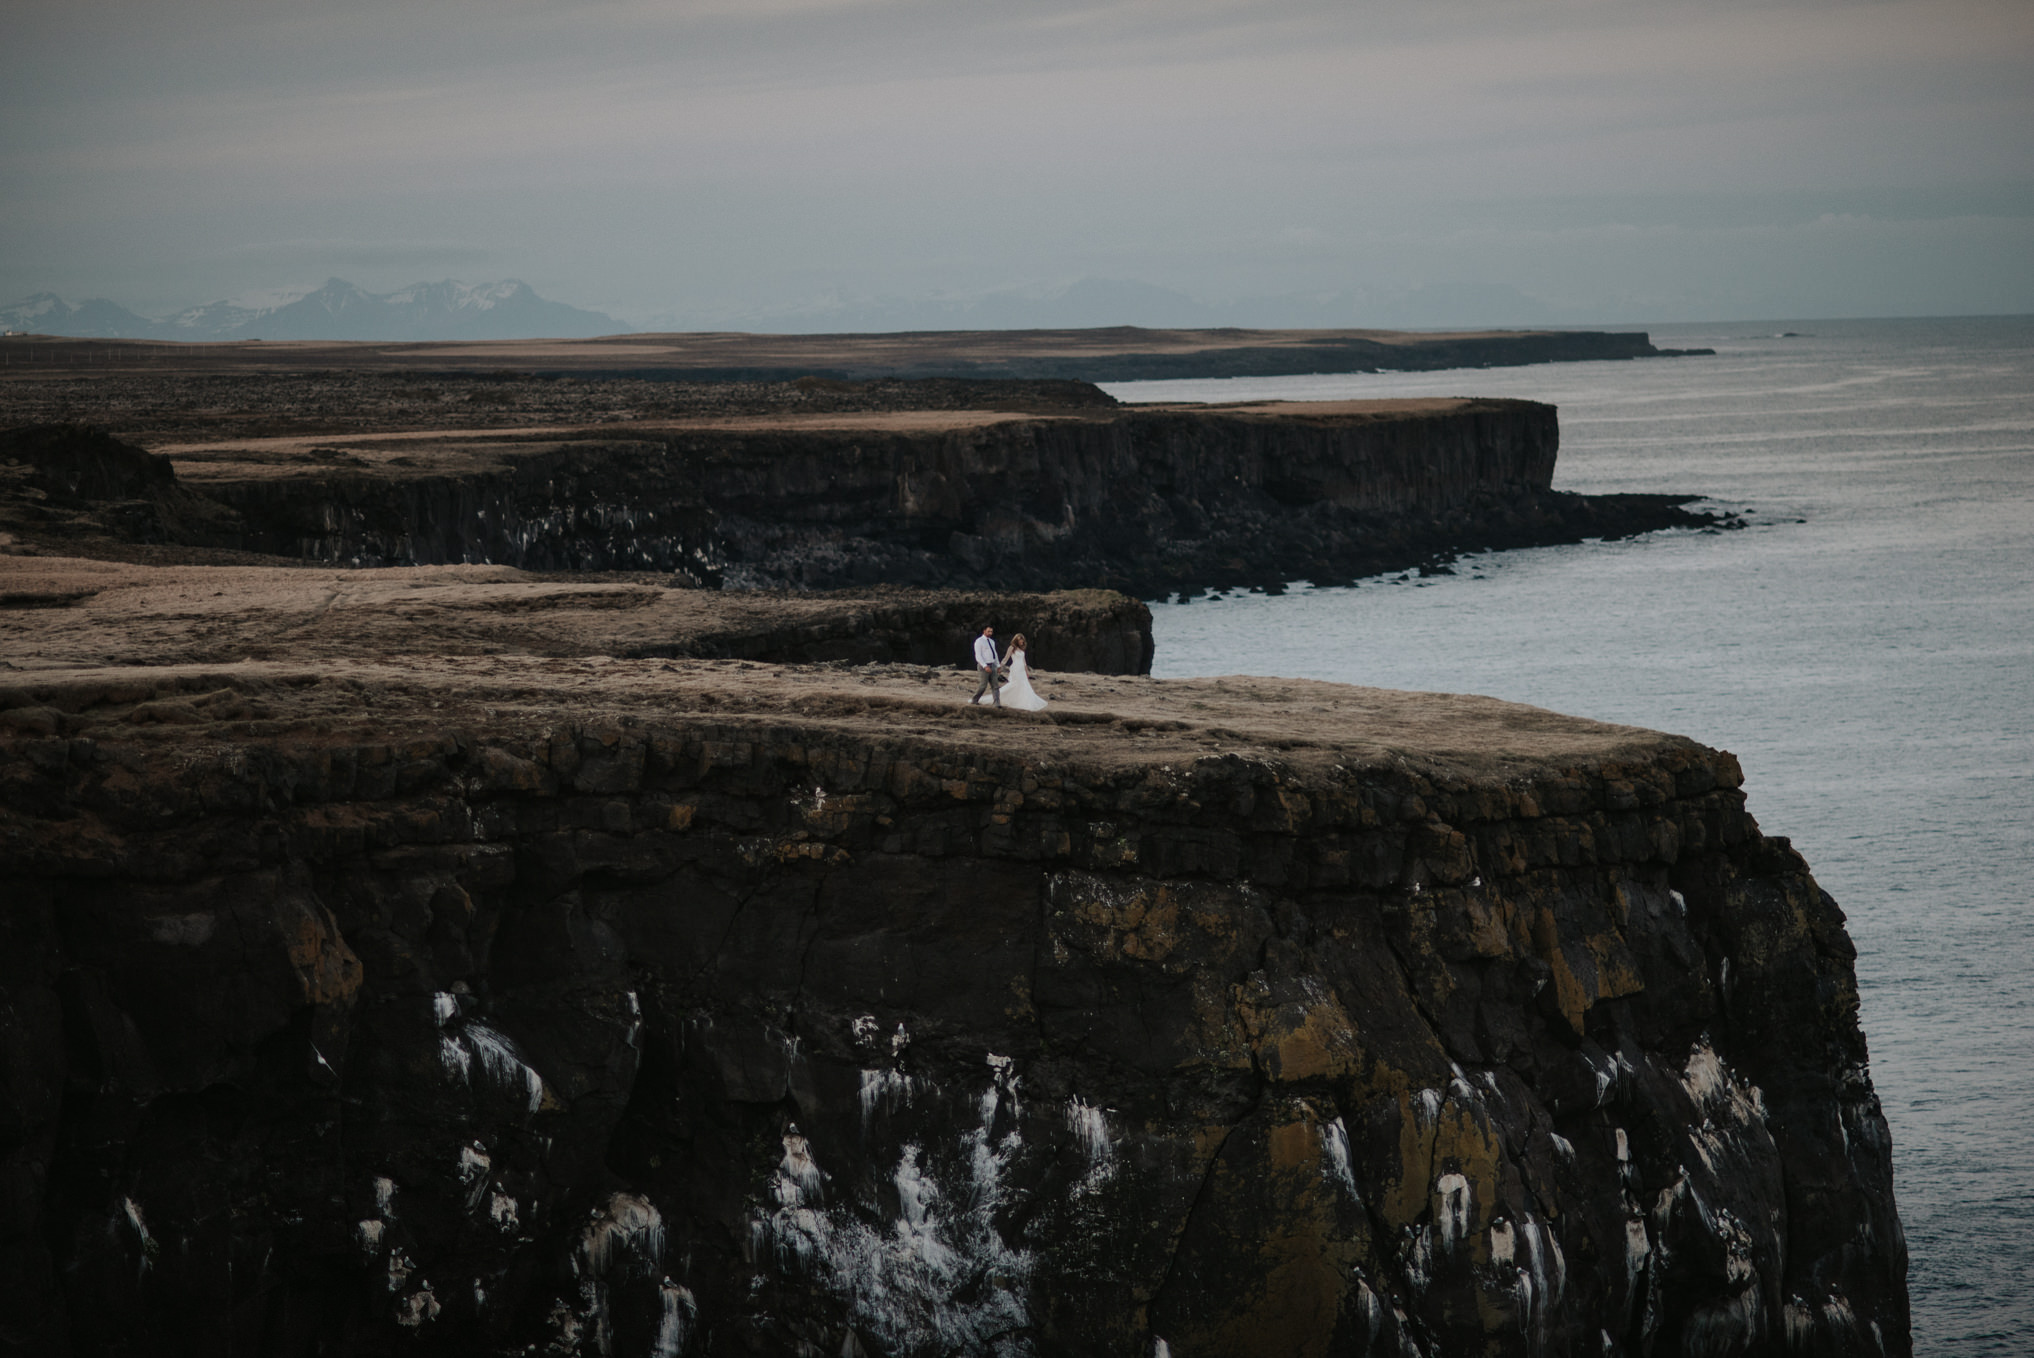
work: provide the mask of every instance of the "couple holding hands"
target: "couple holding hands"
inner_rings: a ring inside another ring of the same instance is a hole
[[[982,676],[981,683],[970,702],[978,704],[986,693],[994,705],[1034,711],[1044,709],[1048,702],[1036,694],[1030,683],[1026,655],[1026,639],[1021,633],[1013,637],[1007,658],[999,656],[992,626],[984,626],[974,645],[974,663]]]

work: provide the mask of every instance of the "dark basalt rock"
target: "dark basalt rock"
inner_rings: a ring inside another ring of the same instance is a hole
[[[659,570],[695,584],[836,589],[886,583],[928,588],[1043,590],[1100,587],[1148,598],[1208,588],[1281,588],[1294,579],[1328,583],[1445,560],[1462,551],[1546,544],[1735,521],[1685,509],[1686,495],[1579,496],[1551,490],[1558,436],[1554,408],[1532,402],[1485,400],[1343,407],[1142,408],[1079,404],[1068,398],[1047,414],[955,412],[948,419],[697,426],[612,434],[389,436],[399,455],[358,443],[279,454],[212,450],[185,458],[186,479],[236,531],[229,546],[291,558],[361,566],[488,562],[538,570]]]
[[[240,545],[248,550],[315,561],[362,566],[488,562],[546,571],[654,571],[675,575],[700,588],[720,586],[722,553],[714,533],[712,512],[700,496],[695,469],[655,443],[592,440],[539,450],[468,474],[388,475],[385,471],[339,467],[314,477],[264,478],[206,484],[207,494],[230,507],[246,525]]]
[[[931,587],[987,580],[1028,590],[1092,584],[1147,598],[1203,588],[1282,587],[1300,578],[1326,584],[1449,558],[1461,551],[1537,545],[1717,523],[1717,517],[1683,508],[1690,496],[1580,496],[1551,490],[1559,434],[1553,407],[1526,401],[1474,400],[1433,409],[1315,413],[1303,405],[1268,409],[1127,409],[1104,418],[1009,421],[941,437],[817,432],[679,438],[703,463],[706,499],[716,510],[731,580],[833,588],[874,578]]]
[[[981,740],[929,730],[893,697],[871,725],[828,696],[756,714],[658,711],[536,726],[389,708],[377,732],[288,725],[305,674],[249,691],[197,674],[178,681],[18,684],[0,695],[0,1004],[0,1333],[14,1352],[349,1354],[1629,1354],[1906,1354],[1905,1255],[1841,913],[1785,841],[1760,836],[1731,757],[1665,736],[1465,773],[1460,761],[1303,748],[1142,757],[1138,722],[1069,709]],[[1561,718],[1437,699],[1515,733]],[[1173,687],[1179,712],[1224,701],[1216,687]]]
[[[237,543],[242,525],[229,509],[180,485],[170,461],[84,425],[47,424],[0,430],[0,534],[24,536],[70,547],[105,541],[225,546]]]

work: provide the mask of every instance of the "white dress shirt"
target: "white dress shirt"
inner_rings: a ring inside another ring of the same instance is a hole
[[[978,668],[996,666],[999,659],[994,639],[986,635],[981,635],[975,640],[974,653]]]

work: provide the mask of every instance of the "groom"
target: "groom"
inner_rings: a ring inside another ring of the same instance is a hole
[[[984,626],[974,645],[974,657],[976,665],[982,674],[981,684],[970,701],[971,705],[979,703],[984,692],[988,693],[994,705],[1000,707],[1000,660],[992,626]]]

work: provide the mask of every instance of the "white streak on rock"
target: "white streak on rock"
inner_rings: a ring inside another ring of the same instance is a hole
[[[1065,1122],[1089,1165],[1089,1171],[1078,1188],[1091,1191],[1110,1176],[1113,1169],[1114,1149],[1104,1109],[1088,1104],[1078,1096],[1070,1098],[1064,1111]]]
[[[1544,1233],[1538,1222],[1528,1219],[1518,1224],[1523,1266],[1532,1281],[1534,1295],[1541,1308],[1535,1315],[1536,1324],[1543,1335],[1552,1312],[1557,1307],[1565,1292],[1565,1263],[1557,1242],[1549,1231]]]
[[[1328,1172],[1347,1192],[1352,1199],[1359,1199],[1359,1194],[1353,1171],[1351,1146],[1343,1119],[1339,1116],[1326,1123],[1322,1130],[1322,1146]]]
[[[1018,1082],[1012,1058],[991,1053],[984,1058],[991,1073],[991,1082],[984,1090],[979,1103],[979,1117],[984,1126],[990,1124],[999,1105],[1007,1104],[1013,1120],[1021,1115],[1021,1106],[1017,1098]]]
[[[1025,1303],[1032,1266],[1030,1252],[1012,1249],[997,1230],[996,1219],[1006,1200],[1005,1176],[1021,1144],[1014,1130],[997,1136],[996,1125],[1015,1111],[1014,1063],[994,1057],[990,1087],[971,1100],[979,1119],[950,1154],[934,1155],[920,1142],[903,1145],[883,1197],[873,1202],[847,1199],[816,1206],[780,1161],[769,1199],[752,1210],[745,1252],[758,1269],[796,1278],[846,1303],[853,1324],[841,1352],[861,1353],[860,1332],[876,1351],[902,1353],[1003,1353],[1011,1335],[1031,1327]],[[882,1201],[894,1203],[894,1216],[877,1216]],[[941,1178],[959,1171],[961,1182]]]
[[[1481,1097],[1470,1083],[1459,1065],[1451,1063],[1451,1077],[1448,1089],[1448,1095],[1450,1099],[1467,1104],[1481,1104]]]
[[[439,1052],[441,1064],[447,1077],[456,1078],[461,1084],[470,1082],[471,1070],[471,1052],[457,1036],[447,1034],[440,1038]]]
[[[697,1305],[692,1291],[664,1277],[659,1286],[660,1317],[650,1352],[653,1358],[682,1358],[696,1321]]]
[[[1782,1307],[1781,1322],[1788,1350],[1799,1352],[1807,1349],[1814,1334],[1815,1315],[1812,1307],[1796,1294]]]
[[[1462,1174],[1450,1172],[1438,1176],[1434,1183],[1434,1222],[1439,1245],[1443,1252],[1452,1253],[1468,1234],[1471,1220],[1471,1198],[1469,1181]]]
[[[157,1246],[145,1222],[141,1207],[130,1195],[122,1199],[123,1214],[135,1234],[140,1256],[138,1272],[146,1274],[152,1266],[154,1256],[157,1252]]]
[[[1364,1327],[1364,1338],[1358,1350],[1367,1352],[1381,1331],[1384,1317],[1383,1308],[1376,1294],[1366,1281],[1359,1279],[1355,1281],[1355,1298],[1362,1315]]]
[[[781,1138],[785,1154],[773,1179],[773,1190],[779,1204],[786,1207],[809,1207],[823,1205],[825,1175],[812,1156],[809,1143],[793,1123]]]
[[[920,1084],[929,1087],[929,1082],[915,1080],[895,1069],[865,1070],[860,1071],[859,1100],[863,1127],[865,1131],[879,1108],[885,1115],[892,1115],[901,1107],[911,1104]]]
[[[664,1228],[660,1213],[648,1200],[636,1194],[614,1193],[602,1208],[594,1209],[582,1234],[573,1260],[575,1270],[582,1278],[621,1281],[650,1276],[661,1264],[665,1245]]]
[[[356,1223],[354,1234],[356,1243],[366,1257],[370,1258],[379,1253],[386,1223],[378,1219],[363,1219]]]
[[[1703,1039],[1691,1049],[1681,1081],[1690,1098],[1706,1116],[1724,1118],[1742,1124],[1764,1121],[1766,1114],[1761,1091],[1757,1087],[1738,1080],[1707,1041]]]
[[[395,1186],[392,1180],[386,1177],[376,1176],[372,1183],[377,1212],[380,1216],[387,1219],[394,1219],[396,1215],[393,1206],[395,1191]]]
[[[474,1022],[465,1025],[461,1038],[477,1059],[483,1072],[498,1084],[511,1089],[520,1083],[526,1100],[528,1114],[534,1115],[541,1105],[544,1089],[543,1080],[523,1057],[519,1049],[511,1039],[485,1024]]]
[[[1608,1102],[1615,1087],[1618,1070],[1616,1063],[1606,1056],[1604,1063],[1600,1068],[1592,1058],[1587,1060],[1595,1080],[1594,1107],[1601,1108]]]
[[[1495,1219],[1489,1229],[1489,1262],[1494,1266],[1510,1265],[1514,1259],[1516,1243],[1516,1235],[1511,1223],[1502,1218]]]

